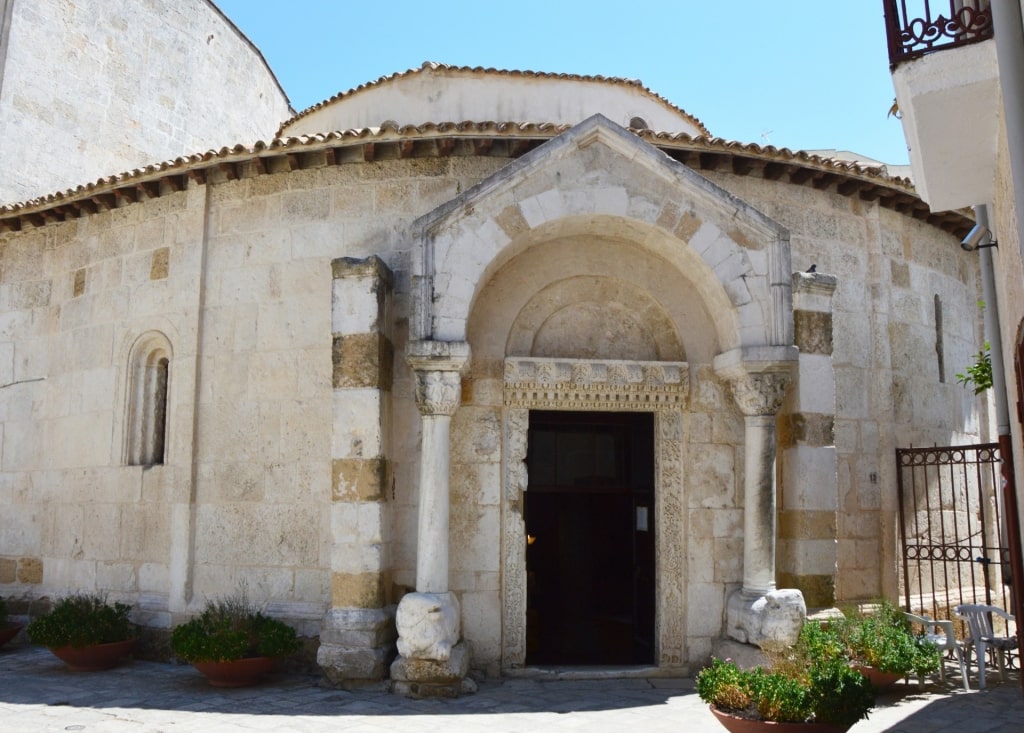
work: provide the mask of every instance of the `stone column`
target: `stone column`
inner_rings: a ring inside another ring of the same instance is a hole
[[[384,681],[394,649],[395,633],[390,574],[390,514],[388,500],[391,470],[387,455],[387,419],[393,368],[393,346],[388,334],[392,276],[385,264],[375,256],[364,260],[344,258],[333,261],[332,303],[334,416],[332,445],[331,566],[331,607],[322,624],[317,660],[329,681],[346,688]]]
[[[801,589],[809,607],[821,608],[834,606],[837,562],[838,461],[835,440],[836,400],[835,377],[832,360],[833,342],[832,298],[837,284],[835,276],[819,273],[794,273],[793,278],[794,320],[794,339],[799,351],[799,378],[792,392],[791,411],[779,420],[779,451],[782,487],[780,494],[778,579],[781,584]]]
[[[799,590],[776,590],[776,506],[775,451],[776,414],[781,406],[791,380],[797,354],[794,347],[760,347],[729,352],[716,358],[714,364],[716,372],[731,384],[735,400],[744,415],[745,430],[744,459],[744,547],[742,588],[729,598],[727,612],[727,634],[736,640],[760,645],[763,641],[774,640],[792,643],[807,612]]]
[[[408,344],[407,360],[414,372],[417,405],[421,414],[421,449],[419,483],[416,592],[402,597],[396,617],[399,658],[390,666],[394,692],[413,696],[455,696],[464,690],[469,662],[468,649],[461,642],[461,610],[456,596],[449,591],[449,486],[451,417],[459,405],[461,393],[461,371],[469,361],[469,345],[464,342],[415,341]]]

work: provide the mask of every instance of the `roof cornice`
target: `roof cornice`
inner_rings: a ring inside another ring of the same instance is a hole
[[[448,122],[360,129],[258,142],[251,146],[237,145],[183,157],[105,177],[91,183],[24,202],[0,206],[0,232],[70,220],[185,189],[191,186],[310,168],[408,158],[430,158],[454,156],[479,156],[516,158],[569,129],[569,125],[546,123]],[[676,160],[696,170],[754,176],[859,197],[962,236],[974,222],[967,211],[933,213],[919,197],[908,179],[889,176],[883,167],[831,159],[799,151],[723,140],[719,138],[631,129],[633,133]]]

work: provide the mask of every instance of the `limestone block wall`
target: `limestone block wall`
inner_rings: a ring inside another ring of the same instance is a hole
[[[271,610],[299,621],[314,636],[331,599],[332,393],[331,260],[339,255],[367,256],[376,252],[396,264],[398,298],[408,300],[407,223],[500,165],[500,160],[451,160],[332,167],[229,181],[211,177],[210,184],[69,221],[2,235],[0,252],[0,593],[33,597],[76,589],[97,589],[142,605],[145,619],[160,625],[245,581],[254,599],[269,601]],[[165,335],[170,347],[166,457],[162,466],[125,466],[129,360],[139,336],[153,332]],[[415,509],[416,420],[401,434],[393,495],[408,514]],[[410,391],[404,387],[396,413],[416,412]],[[406,315],[399,309],[394,319],[404,348]],[[408,563],[398,583],[411,582]]]
[[[690,662],[708,658],[714,640],[721,637],[727,593],[740,586],[743,576],[743,512],[744,420],[736,405],[729,387],[717,377],[709,363],[691,369],[691,395],[683,426],[685,442],[684,464],[686,515],[687,650]]]
[[[4,134],[0,136],[0,203],[22,201],[147,164],[213,148],[272,138],[277,126],[291,113],[287,98],[257,49],[207,0],[161,0],[144,3],[122,0],[4,0],[9,14],[0,13],[0,39],[0,103]]]
[[[170,596],[183,579],[182,566],[176,565],[189,497],[198,309],[204,200],[203,191],[186,191],[128,207],[101,212],[84,219],[46,226],[0,237],[0,501],[0,579],[5,595],[51,596],[77,589],[102,591],[139,603],[143,618],[166,623]],[[128,367],[134,345],[147,338],[160,338],[170,353],[166,406],[167,438],[162,466],[128,465],[127,446],[133,426],[128,418],[132,376]]]
[[[788,408],[779,420],[778,445],[781,482],[779,497],[777,574],[779,587],[800,589],[809,608],[831,607],[834,603],[837,563],[836,551],[837,469],[834,428],[836,409],[835,375],[832,361],[833,345],[832,297],[837,279],[830,275],[802,272],[793,274],[794,302],[794,341],[800,352],[798,377],[791,390]]]
[[[712,179],[757,206],[792,231],[793,269],[801,272],[816,263],[818,272],[835,275],[837,283],[833,300],[834,368],[836,396],[835,441],[838,471],[837,602],[898,594],[895,448],[989,440],[987,407],[954,380],[983,342],[981,319],[977,304],[980,291],[976,254],[963,253],[955,236],[869,202],[818,190],[717,173]]]

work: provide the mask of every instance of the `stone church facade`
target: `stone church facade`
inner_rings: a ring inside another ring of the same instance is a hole
[[[824,607],[898,592],[894,447],[976,441],[989,437],[989,414],[952,377],[981,345],[977,263],[957,243],[972,223],[959,212],[931,213],[908,182],[875,165],[715,139],[697,119],[632,80],[425,65],[338,95],[265,131],[265,141],[180,157],[0,209],[0,595],[30,600],[93,589],[133,604],[140,623],[165,629],[240,584],[319,643],[317,659],[330,679],[343,685],[391,676],[405,692],[457,686],[470,668],[496,675],[544,665],[603,664],[685,673],[703,662],[721,637],[757,643],[789,604]]]

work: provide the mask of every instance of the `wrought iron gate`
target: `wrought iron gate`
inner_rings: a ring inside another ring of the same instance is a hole
[[[988,604],[1010,610],[1010,573],[1000,488],[1001,476],[998,443],[917,449],[897,449],[899,518],[902,555],[902,578],[906,608],[941,619],[953,617],[952,607],[965,603]],[[1006,635],[1008,629],[994,628],[995,634]]]

